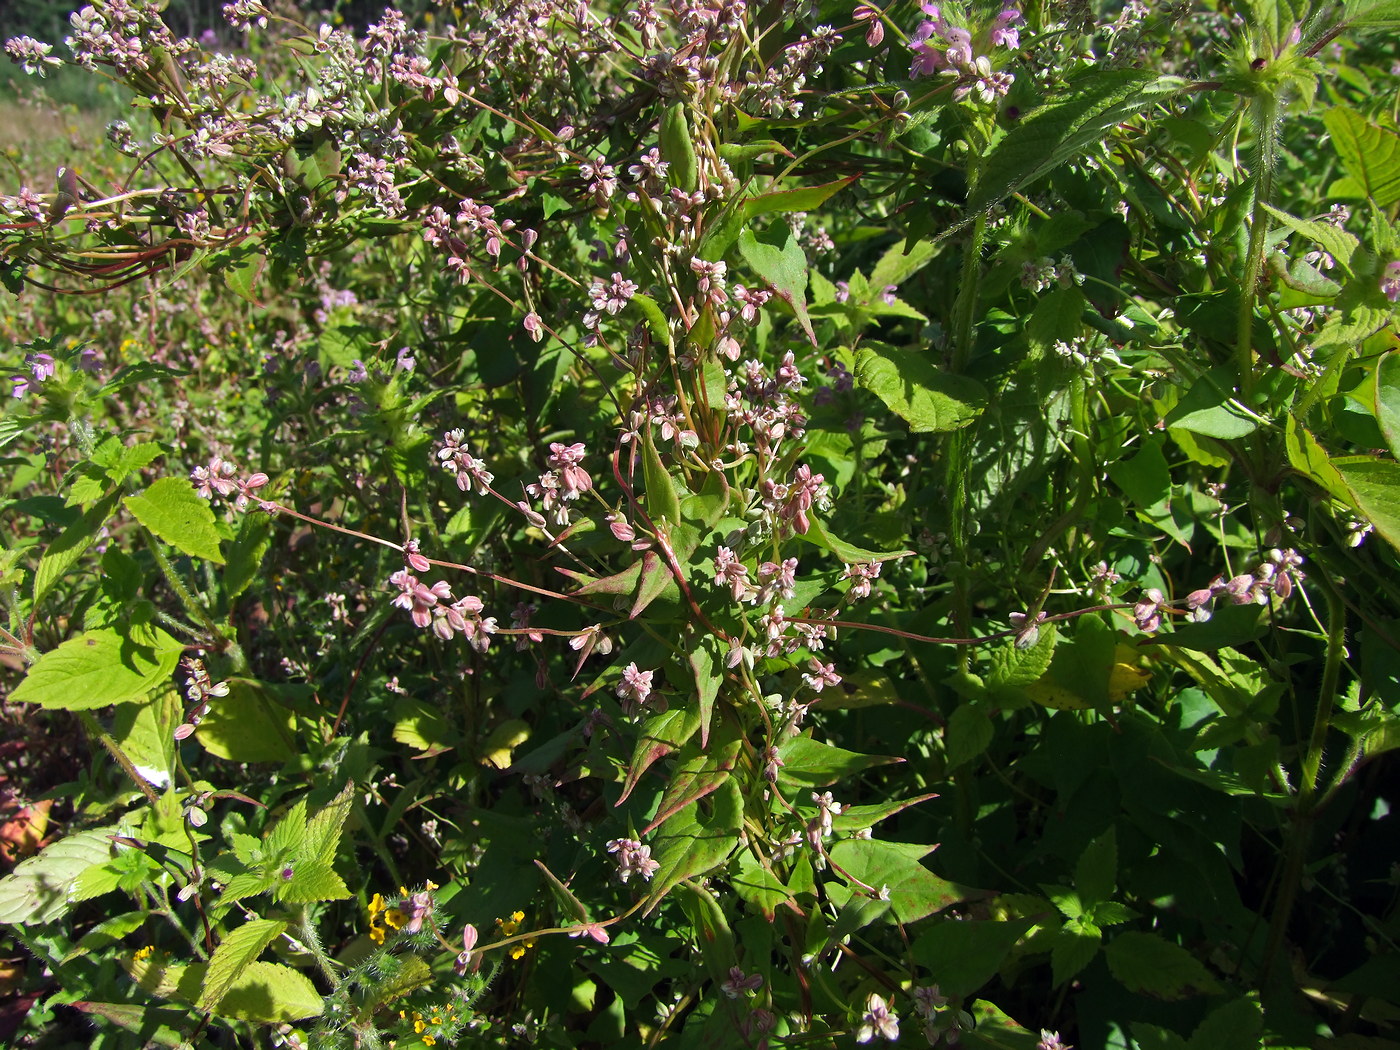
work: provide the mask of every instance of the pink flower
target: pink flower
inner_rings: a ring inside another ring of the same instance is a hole
[[[423,628],[429,627],[433,621],[433,609],[441,601],[445,602],[451,599],[450,586],[444,581],[439,581],[429,588],[405,570],[399,570],[390,577],[390,583],[400,589],[400,593],[393,600],[393,605],[410,611],[412,620],[416,626]]]
[[[568,500],[575,500],[582,494],[591,490],[593,485],[591,477],[579,464],[586,453],[585,446],[582,442],[567,446],[556,442],[550,444],[550,455],[547,462],[550,467],[557,472],[563,499]]]
[[[476,972],[480,965],[480,957],[474,954],[474,949],[479,937],[479,933],[475,925],[467,924],[463,931],[463,951],[457,956],[454,968],[460,977],[469,972]]]
[[[630,714],[640,705],[645,703],[652,694],[654,671],[640,671],[635,663],[629,663],[622,673],[622,679],[616,688],[616,694],[623,703],[623,709]]]
[[[650,847],[631,839],[614,839],[607,844],[607,852],[617,854],[618,874],[619,880],[625,883],[633,874],[644,880],[650,880],[659,867],[659,863],[650,857]]]

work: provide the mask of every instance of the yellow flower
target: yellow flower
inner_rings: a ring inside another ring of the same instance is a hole
[[[136,951],[133,956],[133,960],[138,962],[144,960],[150,956],[154,950],[153,946],[148,945]]]
[[[505,936],[511,936],[518,932],[519,928],[525,917],[524,913],[520,911],[515,911],[508,920],[497,919],[496,922],[501,932]]]
[[[398,930],[406,923],[406,916],[398,909],[386,906],[380,893],[376,893],[371,900],[369,906],[369,936],[376,945],[384,945],[388,929]]]

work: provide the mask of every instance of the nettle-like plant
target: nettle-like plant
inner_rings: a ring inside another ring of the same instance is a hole
[[[136,114],[108,126],[111,157],[62,166],[54,190],[3,197],[0,262],[18,347],[0,439],[11,455],[3,558],[10,708],[28,723],[25,747],[78,733],[99,761],[14,783],[16,853],[33,853],[0,882],[0,915],[30,954],[31,1041],[87,1020],[105,1045],[832,1045],[900,1038],[987,1047],[1288,1045],[1389,1030],[1394,951],[1382,770],[1397,737],[1395,610],[1400,381],[1391,328],[1400,291],[1400,135],[1380,111],[1394,5],[1094,10],[1090,5],[486,2],[377,16],[360,28],[242,0],[199,40],[177,36],[147,0],[111,0],[74,13],[66,60],[127,87]],[[49,44],[16,36],[5,51],[33,74],[59,61]]]

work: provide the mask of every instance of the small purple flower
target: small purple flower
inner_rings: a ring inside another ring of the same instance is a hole
[[[1380,281],[1380,292],[1392,303],[1400,301],[1400,260],[1389,262],[1383,271]]]
[[[882,996],[873,993],[868,997],[866,1010],[855,1040],[862,1044],[870,1042],[877,1035],[889,1041],[897,1041],[899,1036],[898,1018]]]
[[[763,977],[757,974],[751,975],[745,975],[744,971],[738,966],[732,966],[728,972],[728,979],[721,984],[721,989],[729,999],[736,999],[753,993],[763,985]]]

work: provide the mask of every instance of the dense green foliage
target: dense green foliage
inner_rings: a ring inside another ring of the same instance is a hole
[[[1027,5],[481,0],[346,21],[240,0],[203,36],[146,0],[104,0],[73,15],[66,48],[17,37],[5,49],[30,72],[105,78],[130,106],[102,143],[68,148],[52,186],[2,187],[0,350],[12,392],[0,417],[6,812],[0,918],[17,942],[0,1029],[23,1047],[276,1046],[826,1047],[888,1041],[1024,1050],[1394,1046],[1400,1007],[1396,746],[1400,744],[1400,362],[1396,1],[1099,7],[1074,0]]]

